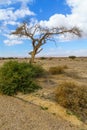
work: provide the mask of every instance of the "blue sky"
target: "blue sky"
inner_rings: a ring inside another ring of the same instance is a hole
[[[28,53],[28,52],[32,50],[32,47],[29,40],[26,39],[24,40],[17,37],[13,36],[10,35],[11,32],[16,29],[16,27],[20,25],[22,21],[26,20],[24,19],[31,20],[31,22],[38,22],[43,26],[45,25],[49,27],[63,26],[67,27],[71,27],[76,26],[82,30],[82,38],[76,39],[71,39],[69,35],[65,37],[65,36],[58,37],[56,40],[56,45],[52,42],[46,42],[48,43],[44,45],[43,48],[42,52],[37,55],[40,56],[67,56],[71,55],[82,56],[87,56],[87,10],[86,6],[87,4],[87,0],[84,0],[84,2],[81,0],[35,0],[0,0],[0,25],[1,23],[0,32],[0,57],[22,57],[29,56]]]

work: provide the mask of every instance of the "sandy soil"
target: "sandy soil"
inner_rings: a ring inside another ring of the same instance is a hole
[[[56,116],[49,113],[45,111],[44,111],[39,107],[35,105],[28,102],[25,102],[21,100],[17,99],[13,97],[3,96],[0,95],[0,130],[79,130],[79,128],[75,126],[74,127],[71,123],[64,120],[59,117],[56,117]]]

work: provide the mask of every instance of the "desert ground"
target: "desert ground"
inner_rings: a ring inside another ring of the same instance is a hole
[[[23,94],[19,93],[13,97],[2,95],[0,95],[0,104],[1,102],[0,109],[0,130],[87,130],[87,117],[83,123],[76,115],[70,114],[67,112],[66,108],[63,107],[56,102],[55,97],[55,92],[61,82],[66,81],[71,81],[76,82],[80,85],[84,85],[87,86],[87,58],[85,57],[78,57],[74,59],[68,58],[70,57],[65,58],[61,57],[63,58],[36,58],[35,60],[35,64],[38,64],[44,67],[44,69],[48,71],[50,67],[59,66],[67,66],[67,68],[63,74],[53,75],[48,74],[36,80],[41,85],[42,89],[30,94]],[[17,59],[21,62],[24,61],[28,62],[30,60],[28,59]],[[0,65],[1,67],[6,60],[0,60]]]

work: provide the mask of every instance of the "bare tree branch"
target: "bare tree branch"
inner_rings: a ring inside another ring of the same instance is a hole
[[[60,27],[52,28],[50,29],[46,27],[42,27],[38,24],[34,25],[35,26],[31,25],[33,26],[27,26],[29,25],[25,22],[13,32],[10,34],[19,35],[20,37],[25,36],[31,39],[33,49],[34,50],[29,53],[31,56],[31,62],[34,62],[34,59],[36,54],[41,52],[43,50],[39,48],[41,47],[41,46],[45,44],[46,44],[47,40],[50,40],[55,42],[56,41],[52,38],[55,38],[56,35],[61,35],[69,33],[73,35],[75,35],[79,37],[81,37],[81,31],[76,27],[74,27],[70,29],[64,28],[66,27],[62,27],[58,28]]]

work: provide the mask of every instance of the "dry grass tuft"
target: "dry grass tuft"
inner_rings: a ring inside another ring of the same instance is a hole
[[[49,69],[49,73],[50,73],[54,75],[56,74],[60,74],[64,73],[64,70],[68,68],[67,65],[63,65],[65,66],[60,66],[50,67]]]
[[[63,67],[64,69],[68,69],[68,66],[67,65],[63,65]]]
[[[62,82],[58,88],[57,87],[56,94],[56,100],[59,104],[73,112],[74,114],[78,116],[81,120],[85,122],[87,119],[87,87],[85,86],[79,86],[77,83],[73,82],[63,82],[63,84]]]

